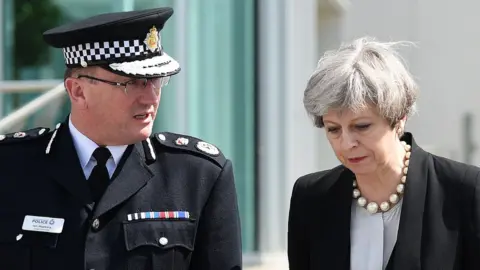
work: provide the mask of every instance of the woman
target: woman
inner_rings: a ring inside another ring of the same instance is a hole
[[[480,269],[480,199],[479,168],[430,154],[416,144],[412,134],[404,131],[406,119],[414,112],[417,95],[417,86],[394,49],[395,43],[382,43],[366,37],[326,54],[320,61],[305,90],[304,99],[305,108],[317,127],[324,128],[329,142],[341,165],[332,169],[301,176],[294,185],[290,207],[288,233],[288,257],[291,270],[324,269],[332,270],[423,269]]]

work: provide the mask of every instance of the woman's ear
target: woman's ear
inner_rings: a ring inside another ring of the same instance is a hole
[[[405,116],[401,118],[397,123],[395,127],[396,127],[396,130],[399,136],[402,136],[404,134],[406,121],[407,120],[406,116]]]

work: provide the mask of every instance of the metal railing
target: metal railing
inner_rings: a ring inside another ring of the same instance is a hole
[[[63,80],[15,80],[13,81],[9,80],[0,81],[0,93],[35,93],[47,91],[61,84],[63,85]]]
[[[19,124],[25,121],[39,111],[64,97],[66,93],[64,88],[63,81],[57,80],[40,80],[36,81],[0,81],[0,93],[33,93],[44,92],[44,93],[11,113],[0,119],[0,134],[4,133]]]

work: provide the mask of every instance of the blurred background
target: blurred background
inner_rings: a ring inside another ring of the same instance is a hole
[[[42,32],[59,24],[106,12],[138,10],[162,6],[174,7],[175,12],[162,32],[162,43],[168,53],[180,62],[182,70],[163,91],[160,109],[154,131],[171,131],[199,137],[217,145],[234,164],[242,224],[245,269],[287,269],[286,249],[287,223],[290,194],[294,182],[300,175],[336,166],[337,162],[325,138],[323,130],[315,129],[303,109],[303,89],[318,60],[326,50],[335,49],[343,42],[367,35],[383,41],[413,41],[417,46],[403,49],[402,54],[420,86],[419,113],[407,122],[407,131],[412,131],[420,145],[431,152],[476,165],[480,160],[476,145],[480,142],[480,88],[480,31],[479,2],[467,0],[366,0],[360,1],[338,0],[0,0],[1,15],[0,42],[0,134],[40,126],[52,128],[68,115],[69,103],[62,85],[64,62],[61,51],[47,47],[42,38]]]

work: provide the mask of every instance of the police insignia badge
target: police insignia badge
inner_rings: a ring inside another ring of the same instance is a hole
[[[217,147],[213,146],[213,145],[206,142],[200,141],[196,144],[196,148],[203,152],[204,152],[213,156],[217,156],[220,153]]]
[[[160,42],[160,36],[155,26],[152,26],[152,27],[147,34],[146,38],[145,38],[144,42],[149,50],[154,53],[157,49],[158,50]]]

